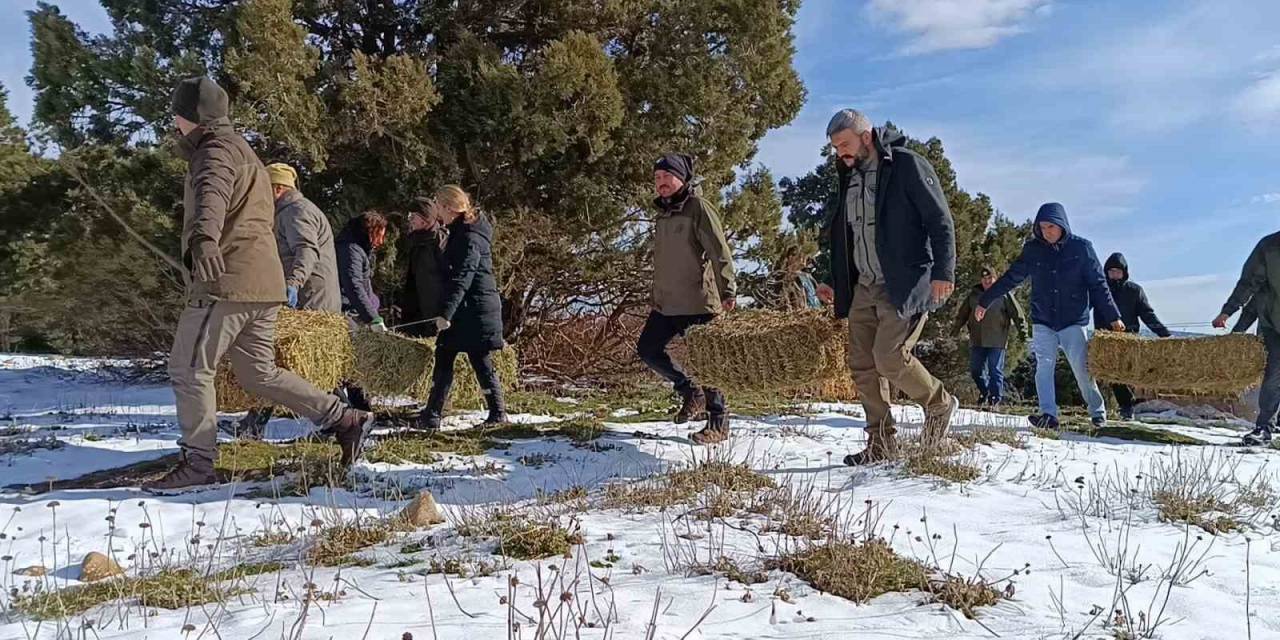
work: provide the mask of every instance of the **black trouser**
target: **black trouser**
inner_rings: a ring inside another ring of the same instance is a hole
[[[505,412],[505,407],[502,389],[497,371],[493,363],[492,350],[465,352],[475,373],[480,387],[486,398],[486,404],[491,416]],[[454,363],[461,352],[443,347],[437,346],[432,376],[433,383],[428,402],[427,411],[437,415],[441,413],[448,398],[454,381]]]
[[[682,394],[692,393],[697,387],[696,383],[674,363],[667,352],[667,347],[675,337],[684,335],[688,328],[710,322],[715,316],[711,314],[680,316],[667,316],[652,310],[647,319],[637,344],[637,353],[640,358],[650,369],[670,382],[676,391]],[[725,415],[726,409],[724,395],[717,389],[706,387],[704,391],[706,395],[708,413],[713,416]]]
[[[1275,430],[1277,414],[1280,410],[1280,334],[1269,327],[1264,326],[1260,330],[1260,334],[1264,340],[1266,351],[1266,361],[1264,377],[1260,388],[1259,399],[1259,411],[1256,421],[1258,427],[1270,430]]]
[[[1135,404],[1135,397],[1133,388],[1127,385],[1119,384],[1112,384],[1111,387],[1122,415],[1127,415],[1132,414]]]

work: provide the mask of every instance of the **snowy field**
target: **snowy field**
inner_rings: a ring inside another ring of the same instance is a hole
[[[282,478],[176,497],[154,497],[128,486],[63,489],[57,483],[172,455],[178,438],[171,392],[164,386],[126,385],[95,373],[93,360],[0,356],[0,554],[4,563],[0,640],[39,638],[403,639],[682,638],[1280,638],[1280,544],[1275,473],[1280,451],[1226,446],[1241,435],[1237,425],[1181,420],[1147,426],[1209,443],[1180,446],[1069,433],[1052,440],[1027,433],[1021,417],[962,410],[956,432],[984,432],[947,460],[976,471],[974,479],[947,480],[903,464],[854,469],[839,464],[844,454],[862,448],[864,422],[859,405],[814,405],[779,416],[736,419],[731,444],[709,451],[687,443],[688,429],[665,422],[635,422],[621,406],[598,439],[580,443],[565,437],[517,438],[465,455],[445,453],[426,463],[361,462],[348,489],[313,488],[298,497],[277,490]],[[890,592],[860,603],[814,588],[814,575],[798,576],[780,562],[833,541],[884,540],[900,557],[920,561],[934,581],[950,576],[990,587],[999,601],[974,608],[975,619],[919,589]],[[80,560],[90,551],[110,555],[130,579],[180,567],[207,577],[271,562],[272,570],[236,576],[221,600],[172,610],[142,602],[130,591],[62,619],[40,619],[18,604],[81,584]],[[449,522],[428,528],[398,528],[379,544],[356,549],[340,567],[316,561],[315,544],[338,523],[384,522],[422,488],[432,491]],[[709,483],[688,500],[661,508],[625,504],[623,487],[655,487],[653,476],[704,466],[709,461],[742,465],[767,486],[729,499],[729,490]],[[496,553],[494,526],[554,523],[573,540],[567,554],[517,561]],[[275,419],[267,429],[271,440],[297,439],[311,429],[297,420]],[[565,416],[520,415],[518,422],[551,424]],[[456,416],[446,426],[460,432],[480,416]],[[917,408],[899,407],[901,423],[921,422]],[[801,522],[817,523],[817,533],[793,535]],[[1180,522],[1173,506],[1196,504]]]

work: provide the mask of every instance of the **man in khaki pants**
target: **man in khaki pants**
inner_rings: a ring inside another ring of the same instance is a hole
[[[955,253],[954,224],[937,175],[926,159],[905,147],[905,137],[892,129],[874,129],[868,117],[850,108],[836,113],[826,131],[838,159],[838,194],[829,231],[834,288],[823,285],[819,295],[834,304],[837,317],[850,319],[849,365],[866,413],[868,444],[864,451],[845,457],[846,465],[864,465],[895,457],[895,422],[891,411],[891,384],[925,409],[923,436],[926,444],[936,444],[943,439],[959,403],[912,353],[930,311],[936,310],[954,290]]]
[[[183,262],[188,268],[186,309],[181,314],[169,362],[182,438],[182,460],[174,470],[144,488],[157,492],[189,490],[216,482],[217,430],[214,379],[217,364],[226,354],[240,384],[249,392],[286,407],[332,432],[341,444],[343,465],[353,462],[373,415],[344,406],[337,397],[324,392],[292,373],[274,365],[274,334],[278,308],[286,299],[285,283],[272,228],[274,214],[273,193],[265,168],[242,137],[235,132],[228,117],[228,95],[210,79],[201,77],[182,81],[173,94],[173,109],[179,134],[179,152],[190,163],[184,186],[184,218],[181,242]]]

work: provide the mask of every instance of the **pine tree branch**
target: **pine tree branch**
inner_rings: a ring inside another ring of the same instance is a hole
[[[148,240],[129,225],[127,221],[116,212],[90,183],[85,179],[77,166],[72,161],[64,160],[63,164],[70,175],[110,217],[120,224],[129,235],[186,278],[188,274],[183,265],[163,250]]]

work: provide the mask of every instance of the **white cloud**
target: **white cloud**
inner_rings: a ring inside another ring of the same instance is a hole
[[[1160,319],[1174,330],[1207,333],[1215,332],[1210,325],[1210,320],[1215,317],[1231,291],[1238,274],[1224,273],[1213,273],[1140,281]]]
[[[1252,198],[1250,203],[1257,204],[1269,204],[1280,203],[1280,193],[1274,192],[1270,193],[1261,194]]]
[[[1028,20],[1049,8],[1049,0],[870,0],[868,8],[873,18],[892,24],[896,29],[911,34],[913,39],[899,51],[907,55],[916,55],[948,50],[979,49],[992,46],[1002,39],[1025,31]]]
[[[1233,105],[1235,112],[1245,123],[1256,126],[1272,126],[1280,124],[1280,70],[1262,76],[1246,87],[1235,99]]]

